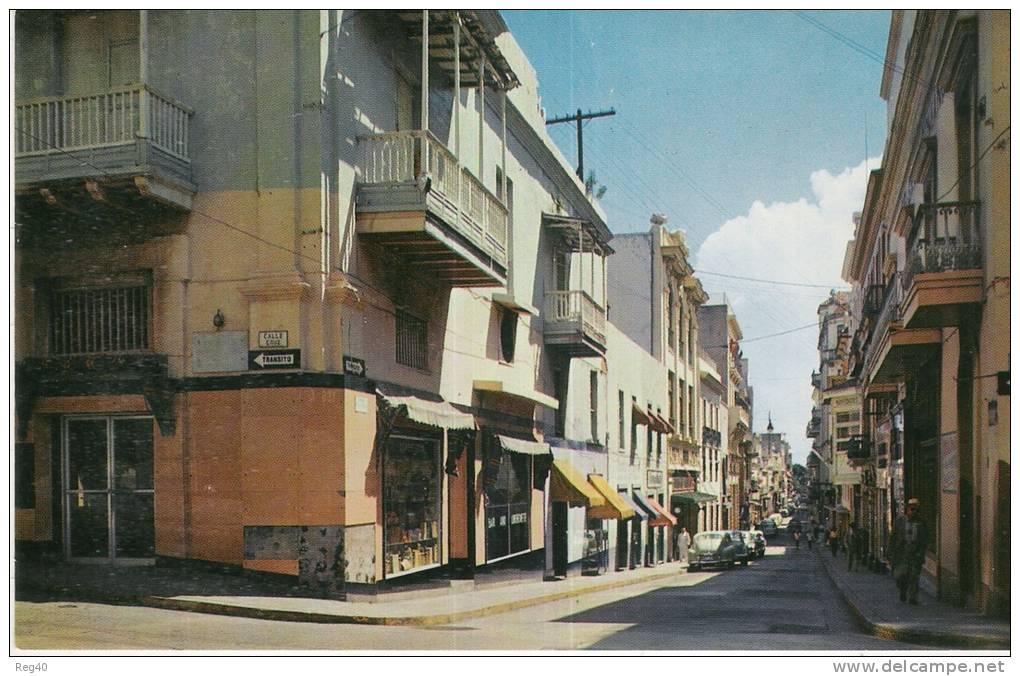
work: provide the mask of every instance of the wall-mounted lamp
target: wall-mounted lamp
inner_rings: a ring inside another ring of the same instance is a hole
[[[216,313],[213,318],[213,324],[216,329],[219,330],[224,326],[225,322],[225,317],[221,310],[217,309]]]

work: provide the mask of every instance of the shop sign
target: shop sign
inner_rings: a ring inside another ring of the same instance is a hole
[[[258,331],[258,344],[259,348],[285,348],[289,346],[288,335],[288,331],[284,330],[274,330],[270,331]]]
[[[663,472],[660,470],[647,470],[646,483],[649,488],[661,488],[663,485]]]
[[[248,354],[248,366],[249,370],[292,369],[300,367],[300,349],[290,349],[288,350],[250,350]]]
[[[363,377],[366,371],[366,366],[364,360],[346,355],[344,355],[343,362],[344,374]]]

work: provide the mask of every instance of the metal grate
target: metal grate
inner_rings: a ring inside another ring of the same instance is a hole
[[[50,316],[50,354],[55,355],[67,355],[147,350],[150,346],[150,326],[151,314],[150,291],[148,286],[122,288],[78,289],[57,291],[53,293]]]
[[[400,364],[424,370],[427,369],[427,322],[398,309],[396,315],[396,362]]]

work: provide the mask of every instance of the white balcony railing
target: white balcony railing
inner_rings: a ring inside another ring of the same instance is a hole
[[[570,322],[579,324],[584,334],[595,338],[603,345],[605,344],[606,326],[606,318],[603,310],[586,292],[578,290],[548,292],[546,296],[546,312],[545,321],[551,323],[561,323]]]
[[[189,158],[189,118],[193,111],[145,86],[135,86],[88,95],[39,98],[17,102],[15,106],[15,157],[51,154],[60,151],[76,151],[131,144],[140,138],[147,138],[152,145],[186,162]]]
[[[436,202],[450,218],[448,224],[478,247],[505,265],[508,221],[508,212],[502,201],[490,192],[470,171],[460,166],[457,157],[430,132],[407,131],[370,135],[359,138],[360,155],[359,160],[360,181],[364,184],[415,184],[423,173],[431,182],[428,197]]]

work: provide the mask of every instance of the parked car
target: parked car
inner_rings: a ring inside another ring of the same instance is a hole
[[[767,545],[767,541],[764,534],[760,529],[751,531],[754,541],[754,547],[756,558],[763,558],[764,556]]]
[[[741,560],[741,564],[746,566],[751,561],[757,558],[755,543],[752,531],[748,530],[744,530],[742,531],[734,531],[734,533],[739,533],[743,540],[745,547],[745,555]]]
[[[770,519],[765,519],[758,524],[758,531],[764,533],[764,535],[769,537],[777,535],[778,530],[774,521]]]
[[[688,553],[688,571],[696,571],[704,567],[717,566],[724,566],[731,569],[739,559],[745,556],[745,548],[742,537],[734,538],[730,531],[706,531],[695,535]]]

